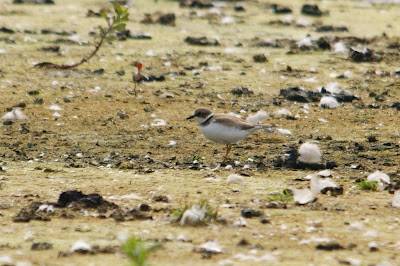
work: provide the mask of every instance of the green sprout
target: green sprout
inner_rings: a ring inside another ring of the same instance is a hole
[[[34,66],[39,68],[43,67],[47,68],[64,69],[69,69],[74,68],[84,63],[89,61],[98,51],[102,45],[104,41],[113,41],[117,39],[112,33],[119,31],[124,31],[126,26],[126,22],[129,22],[129,17],[128,8],[124,8],[122,7],[114,1],[110,1],[114,9],[115,15],[109,18],[103,11],[100,16],[104,19],[107,24],[107,27],[98,26],[97,28],[99,32],[98,36],[98,40],[94,42],[95,49],[87,56],[82,58],[79,62],[71,64],[61,64],[61,65],[48,62],[43,62],[39,63]]]
[[[277,201],[288,202],[293,200],[293,195],[286,189],[285,189],[281,192],[273,194],[267,198],[267,201],[271,202],[273,201]]]
[[[376,190],[377,188],[377,184],[379,184],[375,181],[362,181],[358,183],[358,186],[363,190]]]
[[[216,220],[218,212],[218,209],[213,207],[209,204],[207,200],[204,199],[199,201],[199,203],[195,205],[187,204],[182,205],[179,209],[177,209],[172,212],[172,217],[173,215],[178,223],[181,219],[186,210],[193,208],[191,207],[196,207],[200,209],[204,209],[205,213],[205,218],[201,221],[203,225],[204,224],[211,222]]]
[[[159,247],[159,244],[150,244],[138,239],[137,239],[133,236],[132,235],[122,246],[122,247],[128,257],[130,261],[132,266],[141,266],[150,265],[146,262],[151,252],[155,250],[155,249]]]
[[[196,160],[200,163],[204,160],[202,155],[194,155],[193,154],[192,161],[195,161]]]

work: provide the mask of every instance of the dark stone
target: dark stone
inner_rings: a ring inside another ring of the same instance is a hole
[[[53,0],[13,0],[13,4],[50,4],[48,5],[52,4],[56,4],[55,3]]]
[[[243,6],[241,5],[235,5],[234,8],[235,11],[238,12],[244,12],[245,10]]]
[[[257,54],[253,56],[253,60],[256,62],[262,62],[260,63],[265,62],[267,62],[268,61],[265,55],[263,54]]]
[[[31,90],[33,91],[28,91],[28,95],[39,95],[39,91],[35,90]]]
[[[366,47],[363,51],[351,50],[349,57],[353,62],[379,62],[383,59],[381,57],[376,55],[373,50],[371,50],[367,48]]]
[[[63,208],[73,203],[74,207],[83,208],[96,208],[100,210],[114,209],[118,208],[118,206],[105,200],[104,200],[102,196],[96,193],[88,194],[84,194],[80,191],[73,190],[71,191],[66,191],[61,193],[57,202],[56,206]]]
[[[270,224],[270,220],[266,219],[262,219],[259,221],[263,224]]]
[[[394,184],[392,183],[388,185],[388,191],[390,194],[394,194],[395,191],[400,189],[400,180],[398,181]]]
[[[13,34],[16,32],[13,30],[5,27],[1,27],[0,29],[0,33],[1,32],[9,34]]]
[[[159,23],[163,25],[166,25],[175,26],[175,20],[176,18],[174,13],[167,13],[169,14],[161,15],[157,21]]]
[[[394,102],[393,103],[391,106],[391,108],[397,108],[395,109],[400,110],[400,102],[396,102],[398,101]]]
[[[125,71],[123,70],[119,70],[114,73],[117,74],[119,76],[124,76],[125,75]]]
[[[317,32],[335,32],[333,31],[340,32],[348,32],[348,28],[344,26],[335,27],[330,25],[323,25],[325,26],[321,26],[316,29]]]
[[[156,76],[150,75],[146,75],[148,76],[141,77],[141,78],[136,81],[139,82],[154,82],[152,81],[161,82],[166,80],[166,79],[164,75]]]
[[[233,89],[232,88],[231,93],[234,95],[240,96],[245,95],[249,95],[254,94],[254,92],[249,90],[250,89],[242,87],[238,87]]]
[[[245,239],[241,239],[237,245],[237,246],[241,246],[241,247],[245,246],[249,246],[250,244],[250,242]]]
[[[200,8],[211,8],[215,6],[210,2],[212,1],[204,0],[181,0],[180,3],[180,7]]]
[[[320,37],[317,41],[317,45],[319,49],[324,50],[330,50],[331,48],[331,46],[329,42],[326,38],[322,37]]]
[[[333,97],[339,102],[351,102],[355,100],[358,100],[359,98],[344,91],[342,91],[338,93],[334,93],[332,94],[324,89],[322,87],[321,92],[307,91],[299,87],[290,87],[292,88],[285,89],[281,89],[279,95],[285,97],[287,100],[301,102],[318,102],[324,96],[329,96]]]
[[[150,211],[151,209],[151,207],[147,204],[142,203],[142,204],[139,205],[139,210],[142,211]]]
[[[31,250],[45,250],[50,249],[54,246],[51,243],[43,242],[39,243],[33,243],[31,246]]]
[[[321,190],[322,195],[323,194],[328,194],[326,193],[330,192],[330,195],[333,196],[342,195],[343,193],[343,187],[341,186],[339,187],[327,187]]]
[[[168,202],[170,201],[169,197],[165,196],[162,196],[161,195],[153,197],[153,201],[158,202]]]
[[[287,14],[292,13],[292,9],[288,8],[288,7],[275,4],[271,4],[270,6],[273,10],[275,14]]]
[[[185,42],[192,45],[209,46],[218,46],[219,44],[218,40],[214,39],[209,39],[206,37],[205,36],[201,37],[192,37],[188,36],[185,40]]]
[[[100,75],[104,74],[105,70],[102,68],[95,70],[90,73],[96,75]]]
[[[343,246],[335,242],[331,242],[331,243],[324,244],[320,244],[316,246],[316,249],[321,250],[329,251],[336,250],[341,250],[346,249]]]
[[[245,218],[259,217],[263,216],[263,212],[259,211],[258,211],[251,209],[246,208],[246,209],[241,210],[241,215]]]
[[[60,46],[44,46],[46,47],[42,47],[41,50],[47,52],[55,52],[55,53],[59,52],[60,48]]]
[[[264,207],[262,208],[271,209],[287,209],[287,207],[286,203],[278,202],[274,201],[272,202],[266,203]]]
[[[301,9],[301,13],[305,15],[318,16],[322,16],[322,12],[319,8],[318,5],[314,5],[304,4]]]
[[[378,140],[376,136],[372,135],[370,136],[368,136],[367,139],[368,142],[377,142]]]

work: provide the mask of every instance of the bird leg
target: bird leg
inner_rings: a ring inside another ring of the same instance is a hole
[[[137,97],[137,90],[136,92],[137,87],[137,83],[138,82],[134,81],[134,89],[135,97]]]
[[[222,163],[224,164],[226,161],[229,154],[231,150],[232,146],[231,144],[226,144],[226,149],[227,147],[226,154]]]

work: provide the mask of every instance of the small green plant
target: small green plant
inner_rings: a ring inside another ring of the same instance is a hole
[[[185,211],[191,208],[193,206],[189,204],[184,203],[186,204],[180,205],[182,206],[178,209],[173,210],[172,212],[172,216],[175,217],[176,221],[179,221],[182,217]]]
[[[204,160],[202,155],[193,155],[192,160],[192,161],[196,161],[195,160],[199,162],[202,162]]]
[[[207,222],[216,220],[218,212],[218,209],[213,207],[209,204],[207,200],[204,199],[200,201],[198,205],[199,205],[200,208],[205,209],[205,219],[202,221]]]
[[[360,181],[358,184],[359,187],[363,190],[376,190],[377,188],[377,182],[375,181]]]
[[[202,221],[204,224],[208,222],[210,222],[216,220],[218,212],[218,209],[215,208],[210,205],[207,200],[204,199],[199,201],[199,203],[195,205],[187,204],[182,205],[179,209],[177,209],[172,212],[172,216],[174,216],[176,220],[176,221],[180,221],[185,211],[192,208],[192,207],[196,207],[199,209],[204,209],[205,213],[204,219]]]
[[[267,200],[271,202],[272,201],[277,201],[288,202],[293,200],[293,195],[286,189],[283,190],[283,191],[272,195],[267,198]]]
[[[129,22],[129,17],[128,8],[124,8],[122,7],[114,1],[110,1],[114,9],[115,15],[109,18],[103,11],[101,14],[102,18],[106,21],[107,27],[103,28],[101,25],[97,27],[99,32],[98,35],[98,40],[94,42],[95,49],[87,56],[82,58],[79,62],[71,64],[61,64],[61,65],[48,62],[43,62],[39,63],[34,66],[40,68],[40,67],[60,69],[70,69],[78,66],[84,63],[89,61],[98,51],[104,42],[105,41],[112,41],[117,39],[112,33],[119,31],[124,31],[126,26],[126,22]]]
[[[155,250],[155,249],[159,247],[159,244],[150,244],[138,239],[137,239],[133,236],[127,240],[122,246],[123,249],[130,260],[132,266],[143,266],[148,265],[147,260],[151,252]]]

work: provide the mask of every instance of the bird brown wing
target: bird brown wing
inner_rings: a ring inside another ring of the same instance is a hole
[[[214,121],[224,125],[227,126],[233,126],[237,128],[239,128],[243,130],[249,130],[255,128],[257,125],[249,123],[242,119],[232,116],[228,115],[216,114],[214,116]]]

